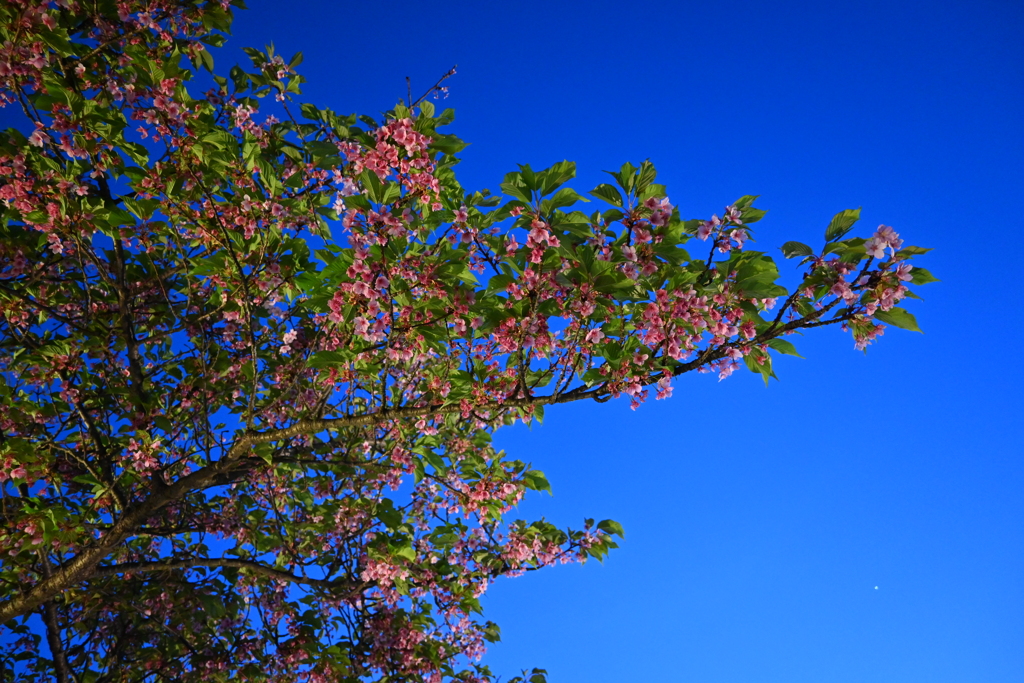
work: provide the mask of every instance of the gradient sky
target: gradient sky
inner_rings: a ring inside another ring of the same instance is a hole
[[[452,131],[471,143],[458,170],[466,188],[497,187],[503,174],[523,162],[538,168],[566,158],[578,162],[580,191],[605,181],[600,171],[651,158],[685,218],[706,217],[747,193],[770,213],[757,227],[758,249],[774,249],[791,238],[820,246],[825,225],[838,210],[863,206],[861,236],[885,222],[911,243],[936,249],[919,262],[943,281],[920,289],[926,301],[909,303],[926,334],[892,329],[865,355],[853,350],[850,337],[830,328],[795,340],[805,359],[781,358],[771,387],[746,371],[720,383],[710,374],[681,377],[672,398],[631,411],[625,401],[551,408],[543,426],[498,432],[500,445],[548,474],[555,497],[536,495],[521,506],[522,516],[576,525],[583,517],[613,518],[625,524],[627,539],[604,563],[556,568],[495,585],[485,601],[487,616],[502,625],[503,639],[483,660],[507,675],[532,665],[547,668],[556,683],[618,683],[629,680],[740,683],[1024,682],[1024,420],[1021,414],[1024,248],[1019,214],[1024,203],[1024,5],[1011,1],[833,3],[551,2],[313,2],[260,4],[237,15],[234,46],[274,43],[285,56],[304,51],[307,99],[341,112],[380,113],[404,96],[409,75],[416,95],[458,63],[446,104],[458,112]],[[783,265],[792,283],[797,266]]]
[[[417,95],[457,62],[446,102],[458,115],[450,130],[471,143],[458,170],[465,187],[496,189],[504,173],[525,162],[538,169],[565,158],[578,162],[580,192],[606,180],[599,171],[651,158],[685,218],[706,218],[743,194],[757,194],[768,215],[756,228],[757,248],[773,252],[787,239],[820,245],[827,220],[840,209],[863,207],[860,237],[885,222],[912,244],[936,248],[919,262],[943,281],[920,289],[925,301],[908,303],[926,334],[891,329],[866,355],[855,351],[850,337],[830,328],[794,340],[805,359],[779,358],[771,387],[746,371],[720,383],[710,374],[678,379],[673,398],[630,411],[626,401],[550,408],[545,425],[498,432],[499,445],[548,474],[555,496],[532,496],[520,508],[522,516],[578,525],[583,517],[614,518],[626,526],[626,541],[605,562],[555,568],[497,584],[485,599],[486,614],[502,626],[503,639],[483,660],[507,676],[534,665],[548,669],[553,683],[618,683],[635,680],[713,683],[1024,682],[1024,421],[1021,417],[1024,245],[1019,221],[1024,199],[1024,4],[1006,1],[833,3],[647,2],[270,2],[250,1],[217,65],[225,73],[238,48],[274,42],[283,55],[304,51],[305,99],[337,111],[379,114],[405,95],[407,75]],[[790,285],[798,274],[791,261],[781,265]]]
[[[416,95],[458,63],[446,104],[458,112],[452,131],[473,144],[461,154],[460,179],[467,188],[496,187],[517,162],[542,168],[564,158],[578,162],[580,191],[606,180],[599,171],[650,157],[684,217],[706,217],[744,194],[757,194],[769,214],[757,227],[758,249],[775,249],[790,238],[817,245],[832,214],[863,205],[862,235],[885,222],[911,243],[936,249],[920,262],[943,281],[920,289],[926,301],[909,303],[926,334],[892,329],[864,356],[836,329],[795,339],[805,359],[781,358],[771,387],[745,371],[720,383],[711,375],[679,379],[673,398],[630,411],[625,401],[550,409],[544,426],[498,432],[500,445],[548,474],[555,496],[535,495],[521,507],[522,516],[576,525],[583,517],[615,518],[627,528],[626,542],[604,562],[547,570],[496,585],[485,600],[487,616],[502,625],[503,639],[483,660],[507,676],[525,667],[544,666],[556,683],[618,683],[628,680],[728,683],[1024,681],[1024,435],[1021,393],[1023,238],[1018,224],[1024,200],[1024,5],[1014,2],[743,3],[739,2],[304,2],[258,4],[238,14],[232,46],[274,44],[286,57],[301,49],[308,100],[339,111],[378,114],[404,96],[409,75]]]

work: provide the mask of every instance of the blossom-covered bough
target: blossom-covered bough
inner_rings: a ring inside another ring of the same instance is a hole
[[[649,163],[624,166],[589,194],[611,207],[587,214],[573,209],[588,200],[566,186],[576,168],[566,161],[539,172],[525,166],[503,178],[500,196],[462,190],[452,171],[463,142],[438,130],[454,118],[425,101],[402,103],[379,121],[298,104],[297,61],[250,49],[253,68],[215,77],[211,49],[222,44],[237,0],[9,0],[0,6],[0,102],[24,123],[0,135],[0,590],[0,670],[16,681],[389,681],[492,680],[477,659],[498,628],[479,617],[479,598],[493,580],[557,563],[605,556],[622,529],[610,519],[575,531],[506,518],[527,490],[549,487],[542,474],[492,448],[491,433],[501,425],[541,418],[544,406],[586,399],[668,397],[675,377],[694,370],[726,376],[742,364],[770,378],[772,353],[796,353],[787,336],[807,328],[845,325],[861,348],[882,332],[881,322],[916,330],[913,317],[895,304],[932,276],[907,262],[922,252],[882,226],[869,239],[846,238],[859,213],[845,210],[829,223],[822,250],[788,241],[783,255],[804,258],[803,279],[788,292],[770,256],[745,248],[761,211],[745,196],[709,220],[681,221]]]

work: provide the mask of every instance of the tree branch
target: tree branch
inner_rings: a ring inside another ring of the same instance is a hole
[[[44,603],[42,617],[46,627],[47,642],[50,649],[57,683],[73,683],[69,667],[60,636],[60,629],[55,606],[52,599]]]
[[[47,642],[50,649],[57,683],[72,683],[72,676],[60,635],[60,628],[55,604],[53,600],[48,600],[43,604],[42,616],[46,629]],[[48,578],[52,575],[52,567],[49,557],[43,552],[39,552],[39,558],[44,576]]]
[[[182,560],[167,560],[151,562],[115,564],[96,568],[91,577],[101,577],[127,573],[166,571],[203,567],[244,569],[260,575],[289,582],[329,589],[347,588],[353,594],[361,592],[372,586],[374,582],[356,581],[342,578],[331,580],[302,577],[254,561],[230,558],[191,558]]]
[[[386,421],[417,417],[436,416],[462,412],[459,404],[433,404],[385,409],[354,416],[300,420],[288,427],[247,434],[235,441],[224,457],[212,464],[179,479],[172,484],[165,484],[159,473],[150,480],[152,494],[127,511],[96,544],[83,550],[55,574],[19,596],[0,605],[0,623],[32,612],[53,596],[92,576],[100,562],[119,545],[136,533],[138,528],[158,510],[189,493],[215,484],[219,485],[247,470],[242,460],[253,446],[332,429],[375,425]],[[480,412],[561,404],[589,398],[600,400],[610,393],[602,384],[592,390],[582,386],[566,393],[488,402],[474,407]],[[753,343],[761,343],[795,329],[841,322],[843,318],[824,321],[816,320],[830,309],[831,305],[772,331],[769,337],[759,336]],[[711,352],[676,368],[673,374],[677,376],[724,356],[726,346],[708,347]],[[650,376],[648,384],[655,380]]]

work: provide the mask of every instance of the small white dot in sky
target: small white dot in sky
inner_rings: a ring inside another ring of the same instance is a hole
[[[879,590],[877,589],[880,587],[876,586],[874,588],[875,590]]]

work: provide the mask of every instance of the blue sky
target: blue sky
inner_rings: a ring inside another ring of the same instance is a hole
[[[257,3],[237,16],[233,46],[275,44],[284,55],[304,51],[307,99],[340,112],[380,113],[404,95],[408,75],[417,94],[458,63],[447,104],[458,112],[452,131],[470,142],[459,175],[466,188],[494,187],[519,162],[538,168],[566,158],[578,162],[580,191],[603,182],[601,171],[650,157],[685,217],[707,217],[743,194],[758,194],[769,213],[755,232],[759,249],[775,249],[789,239],[817,245],[832,214],[863,205],[861,235],[885,222],[911,243],[936,249],[920,262],[943,281],[920,290],[926,301],[910,303],[926,335],[891,329],[866,355],[854,351],[850,337],[828,329],[795,341],[806,359],[781,358],[771,387],[747,372],[720,383],[707,374],[679,380],[673,398],[630,411],[625,401],[550,409],[544,426],[498,433],[500,445],[548,474],[556,495],[530,498],[520,512],[569,525],[589,516],[622,521],[628,537],[605,563],[557,568],[496,585],[486,598],[487,615],[502,626],[504,639],[484,659],[500,672],[541,665],[560,683],[644,680],[725,683],[1024,681],[1024,430],[1021,425],[1022,241],[1018,212],[1024,198],[1024,42],[1024,6],[1009,1],[864,3],[446,2],[334,3]]]
[[[253,10],[238,13],[230,48],[217,54],[218,72],[245,60],[237,48],[274,42],[280,53],[304,52],[305,99],[340,112],[379,114],[405,95],[408,75],[417,95],[458,63],[445,105],[458,112],[452,131],[469,142],[458,175],[467,189],[494,188],[519,162],[541,168],[566,158],[577,162],[581,192],[607,179],[600,171],[651,158],[685,218],[706,218],[743,194],[759,194],[768,216],[756,226],[757,248],[772,251],[789,239],[817,246],[832,214],[862,205],[861,237],[885,222],[912,244],[936,248],[919,262],[943,281],[920,289],[925,301],[908,303],[926,334],[891,329],[865,356],[837,329],[794,339],[805,359],[777,359],[778,381],[765,388],[759,376],[740,372],[720,384],[711,374],[679,379],[673,398],[630,411],[626,401],[551,408],[544,425],[498,432],[499,445],[548,474],[556,495],[529,497],[520,514],[578,526],[583,517],[614,518],[626,526],[627,540],[605,562],[555,568],[496,585],[485,599],[487,616],[502,625],[503,639],[483,660],[508,676],[533,665],[548,669],[553,683],[620,683],[625,680],[749,683],[1024,682],[1024,402],[1021,397],[1024,326],[1024,234],[1017,225],[1024,200],[1024,5],[1010,1],[815,3],[518,2],[252,3]],[[791,284],[798,275],[792,262],[781,265]]]

